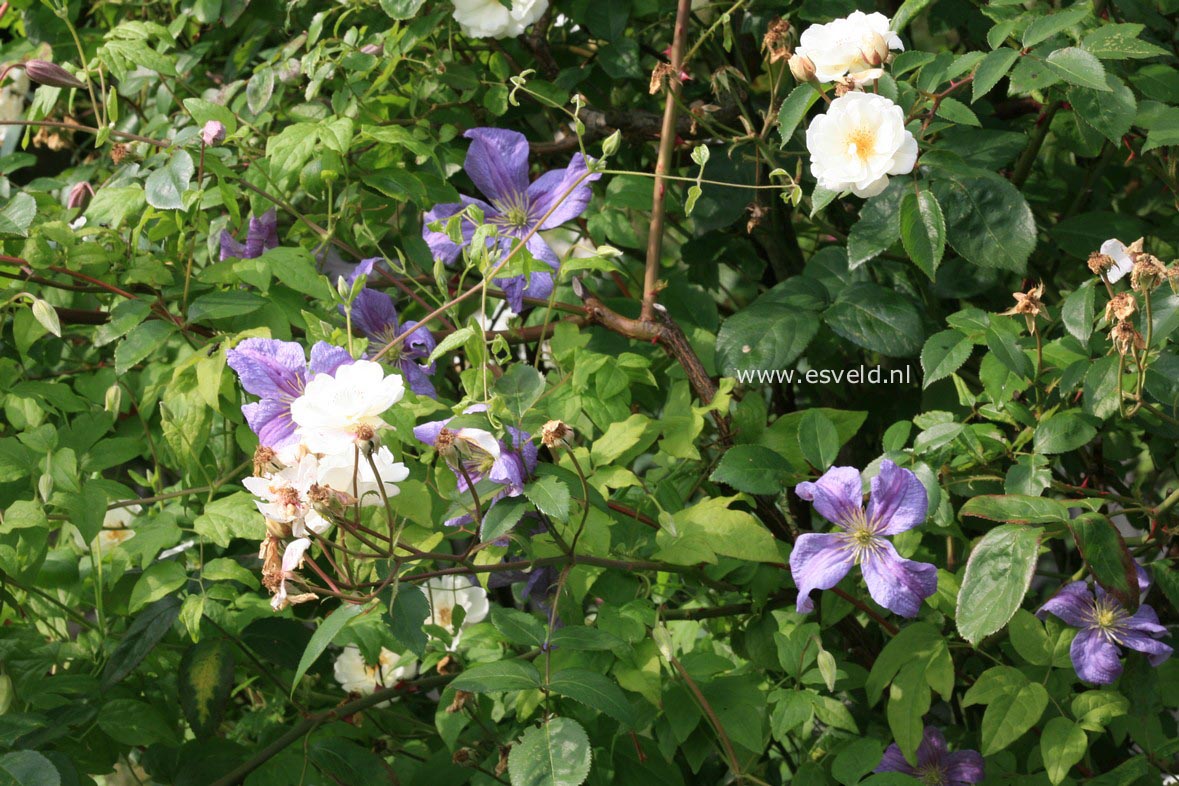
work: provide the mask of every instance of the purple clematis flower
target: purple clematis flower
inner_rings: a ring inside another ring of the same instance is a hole
[[[321,341],[312,346],[309,367],[301,344],[265,338],[248,338],[226,353],[227,363],[237,374],[246,392],[259,397],[259,401],[242,405],[242,411],[250,427],[258,437],[260,445],[279,450],[297,445],[296,427],[291,417],[291,403],[302,394],[309,377],[317,373],[333,374],[340,366],[352,363],[353,359],[346,350]]]
[[[535,230],[552,229],[581,215],[593,195],[587,182],[598,179],[599,174],[593,173],[577,184],[588,170],[582,154],[575,154],[566,169],[549,171],[530,184],[528,180],[528,143],[524,135],[514,131],[491,128],[474,128],[463,135],[472,140],[463,168],[487,201],[463,196],[462,203],[438,204],[424,216],[423,236],[434,256],[451,265],[463,247],[470,243],[476,227],[471,221],[463,219],[463,244],[456,244],[445,233],[429,230],[430,223],[452,217],[470,204],[483,210],[485,222],[498,227],[500,251],[506,254],[516,242]],[[528,275],[494,281],[507,293],[507,301],[514,312],[522,311],[524,297],[544,299],[553,291],[553,275],[547,272],[534,272]],[[557,271],[560,259],[538,234],[533,234],[526,243],[527,251]]]
[[[245,244],[239,242],[226,230],[222,231],[220,247],[220,257],[222,261],[229,258],[252,259],[259,257],[266,251],[275,248],[279,245],[277,234],[277,219],[275,209],[271,208],[260,217],[250,217]]]
[[[898,746],[894,743],[889,746],[875,772],[898,772],[912,776],[924,784],[937,784],[941,786],[962,786],[981,782],[984,777],[984,759],[978,752],[971,750],[948,752],[945,739],[941,731],[933,727],[926,727],[917,752],[918,764],[914,767],[908,763]]]
[[[387,343],[404,334],[410,334],[389,356],[389,362],[396,360],[409,386],[416,394],[436,398],[436,391],[429,377],[436,371],[436,363],[422,364],[436,348],[436,342],[431,332],[416,321],[401,323],[394,301],[388,294],[378,290],[371,290],[367,288],[360,291],[352,305],[351,321],[370,339],[369,354],[377,352]],[[374,264],[382,261],[379,257],[361,261],[346,279],[350,285],[358,275],[371,275]],[[342,304],[338,309],[344,314],[344,308]]]
[[[1148,605],[1142,604],[1132,616],[1112,595],[1096,584],[1092,591],[1084,581],[1076,581],[1066,585],[1035,613],[1042,619],[1049,612],[1069,625],[1081,629],[1071,644],[1070,654],[1076,673],[1082,680],[1099,685],[1111,684],[1120,676],[1123,670],[1120,647],[1126,647],[1144,653],[1152,666],[1158,666],[1172,655],[1173,649],[1157,639],[1167,634],[1167,629],[1160,624],[1156,612]],[[1139,585],[1142,590],[1150,583],[1139,568]]]
[[[442,449],[438,437],[445,435],[444,441],[456,456],[459,467],[447,459],[456,478],[459,492],[465,492],[469,487],[468,480],[476,485],[485,479],[502,487],[486,504],[487,510],[502,498],[522,495],[525,483],[535,471],[538,460],[538,452],[528,433],[506,425],[511,441],[510,446],[482,429],[464,428],[454,431],[447,428],[452,418],[442,420],[429,422],[414,427],[414,437],[426,445]],[[460,526],[473,522],[472,516],[464,515],[443,522],[447,526]],[[486,411],[486,405],[474,405],[464,410],[467,414]]]
[[[861,473],[853,467],[832,467],[818,481],[800,483],[795,490],[799,496],[813,503],[818,513],[838,527],[839,531],[824,534],[810,533],[799,536],[790,555],[790,567],[798,592],[797,610],[802,614],[813,610],[812,591],[835,587],[856,563],[860,565],[871,597],[882,606],[904,617],[915,617],[923,601],[937,590],[936,566],[901,558],[886,536],[895,535],[919,525],[925,521],[928,503],[925,489],[912,471],[899,467],[891,460],[883,460],[879,475],[871,479],[871,495],[868,507],[864,511]]]

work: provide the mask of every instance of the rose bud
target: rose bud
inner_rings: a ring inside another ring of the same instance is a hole
[[[84,208],[94,194],[92,186],[87,181],[82,181],[71,187],[67,197],[67,208]]]
[[[86,88],[85,84],[68,71],[60,66],[44,60],[29,60],[24,66],[26,74],[31,81],[43,85],[61,88],[73,88],[77,89]]]
[[[810,58],[796,53],[790,57],[788,63],[791,73],[799,83],[805,83],[814,81],[816,70],[814,63]]]
[[[226,128],[221,122],[214,120],[210,120],[204,124],[201,133],[202,142],[207,146],[215,146],[221,143],[226,138]]]

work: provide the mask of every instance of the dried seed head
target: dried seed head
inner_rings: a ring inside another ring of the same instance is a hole
[[[1167,269],[1158,258],[1150,254],[1138,253],[1133,256],[1135,261],[1131,274],[1131,288],[1136,291],[1153,290],[1167,277]]]
[[[1113,346],[1121,356],[1145,349],[1145,342],[1142,336],[1130,321],[1120,321],[1113,328],[1110,335]]]
[[[762,45],[768,55],[770,63],[774,63],[784,59],[791,58],[791,52],[788,43],[788,35],[791,28],[789,22],[780,17],[771,22],[763,38]]]
[[[678,78],[675,70],[670,63],[663,62],[659,62],[652,71],[649,88],[649,93],[652,95],[659,93],[666,84]]]
[[[273,535],[268,535],[266,539],[261,542],[259,557],[263,561],[262,572],[262,583],[273,595],[281,588],[283,580],[281,540]],[[273,522],[267,521],[268,527]]]
[[[456,435],[454,431],[444,427],[440,429],[434,444],[435,449],[442,458],[450,458],[455,453],[455,441]]]
[[[265,477],[281,470],[284,466],[279,460],[276,452],[270,447],[259,445],[254,454],[253,459],[254,475],[258,477]]]
[[[1113,267],[1115,263],[1113,259],[1107,255],[1096,252],[1092,252],[1088,259],[1088,268],[1096,275],[1102,275],[1107,271]]]
[[[121,164],[126,158],[129,152],[127,146],[121,143],[117,143],[112,146],[110,153],[111,160],[116,166]]]
[[[1122,292],[1115,295],[1109,302],[1105,310],[1105,318],[1107,322],[1111,323],[1123,321],[1127,319],[1137,311],[1137,304],[1133,294],[1126,292]]]
[[[573,434],[573,429],[563,422],[559,420],[550,420],[542,426],[541,433],[541,441],[543,445],[551,449],[559,447],[569,447]]]

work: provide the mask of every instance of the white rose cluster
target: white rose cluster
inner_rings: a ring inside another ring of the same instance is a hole
[[[879,13],[865,14],[856,10],[850,16],[822,25],[814,25],[804,31],[790,65],[796,77],[838,83],[837,97],[831,100],[826,113],[813,118],[806,132],[806,143],[810,156],[811,172],[822,188],[841,193],[848,191],[865,199],[885,191],[890,176],[906,174],[913,170],[919,153],[916,139],[906,127],[904,111],[889,99],[879,94],[861,92],[864,86],[878,80],[892,51],[904,49],[900,39],[890,29],[890,20]]]
[[[494,38],[499,39],[519,36],[529,26],[538,20],[548,8],[548,0],[511,0],[510,9],[498,0],[454,0],[454,8],[453,17],[460,27],[464,35],[473,38]]]

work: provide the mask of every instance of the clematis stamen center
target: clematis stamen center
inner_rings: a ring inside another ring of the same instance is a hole
[[[948,783],[945,771],[937,764],[929,764],[917,769],[919,781],[926,786],[944,786]]]
[[[1095,599],[1091,615],[1091,626],[1103,634],[1108,641],[1119,643],[1124,621],[1127,615],[1124,609],[1112,599],[1106,598]]]
[[[529,226],[530,212],[527,197],[524,193],[515,193],[494,201],[493,204],[499,213],[499,215],[491,219],[491,223],[517,230],[526,230]]]

